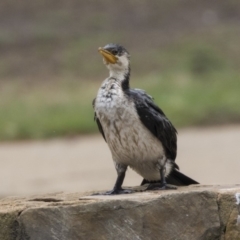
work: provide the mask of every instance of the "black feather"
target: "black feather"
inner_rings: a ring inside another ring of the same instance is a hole
[[[175,168],[174,168],[166,179],[167,179],[167,183],[170,184],[178,186],[187,186],[193,184],[199,184],[198,182],[185,175]],[[153,183],[160,183],[160,179],[159,181],[149,181],[145,179],[144,178],[141,184],[141,185]]]
[[[199,183],[187,176],[182,173],[176,169],[173,169],[173,170],[169,175],[167,178],[168,185],[169,184],[170,184],[178,186],[187,186],[193,184],[199,184]]]
[[[96,121],[98,128],[104,139],[106,141],[105,135],[101,124],[98,118],[97,117],[96,112],[94,112],[94,120]],[[93,108],[95,108],[95,98],[92,103]]]
[[[145,91],[138,89],[129,89],[124,92],[128,98],[134,102],[136,110],[143,125],[162,143],[165,153],[167,158],[173,161],[175,160],[177,152],[177,131],[168,119],[163,112],[153,101],[152,97],[146,94]]]

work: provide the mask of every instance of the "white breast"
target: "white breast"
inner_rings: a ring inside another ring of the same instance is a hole
[[[141,122],[135,108],[134,103],[124,96],[124,94],[120,86],[115,82],[109,83],[103,83],[102,88],[100,88],[95,102],[95,110],[103,128],[104,133],[114,161],[129,166],[146,179],[151,180],[159,180],[159,165],[162,161],[166,161],[163,147],[161,143]]]

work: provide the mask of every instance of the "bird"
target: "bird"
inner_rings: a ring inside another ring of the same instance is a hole
[[[117,174],[117,178],[112,190],[100,194],[106,195],[125,194],[134,192],[134,190],[121,188],[128,166],[144,178],[140,185],[148,184],[147,190],[155,190],[176,189],[176,186],[186,186],[192,184],[198,184],[198,182],[180,172],[178,166],[175,162],[177,154],[177,131],[173,125],[163,112],[154,102],[153,98],[142,89],[130,88],[130,54],[124,47],[118,44],[110,43],[105,46],[98,49],[103,58],[103,62],[109,71],[109,75],[102,83],[93,102],[94,114],[94,119],[111,152],[112,157]]]

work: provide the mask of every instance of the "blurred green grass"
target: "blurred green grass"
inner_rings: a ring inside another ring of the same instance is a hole
[[[141,82],[140,87],[147,89],[151,94],[159,105],[176,126],[183,127],[197,125],[214,125],[218,124],[240,122],[240,111],[239,107],[240,101],[239,93],[240,83],[240,78],[238,73],[234,72],[227,72],[221,71],[219,72],[214,72],[200,76],[198,76],[195,80],[192,75],[185,72],[171,73],[161,76],[149,76],[148,82]]]
[[[151,95],[177,128],[191,126],[230,123],[240,123],[240,117],[240,40],[239,14],[240,4],[236,1],[221,1],[217,3],[205,1],[193,3],[189,0],[184,2],[165,1],[141,2],[143,3],[101,1],[97,2],[86,2],[72,0],[67,3],[63,1],[51,3],[51,8],[40,1],[35,2],[27,2],[11,6],[6,0],[1,3],[0,13],[3,20],[0,24],[0,140],[33,139],[67,136],[97,132],[97,127],[93,120],[92,102],[101,83],[108,74],[97,51],[98,47],[111,42],[121,43],[130,51],[132,63],[132,70],[131,87],[144,89]]]
[[[44,138],[63,136],[74,136],[78,134],[91,133],[97,130],[96,125],[93,120],[93,116],[92,101],[95,96],[101,81],[90,82],[86,81],[82,82],[70,78],[65,80],[56,80],[28,87],[20,81],[13,84],[12,82],[5,82],[1,85],[0,98],[0,140]],[[239,95],[240,83],[240,78],[238,73],[234,71],[229,71],[223,69],[219,71],[213,71],[196,76],[190,72],[182,71],[176,71],[159,74],[152,73],[148,76],[133,78],[131,83],[132,87],[143,88],[154,97],[155,101],[163,110],[174,124],[178,127],[184,127],[194,125],[205,125],[223,123],[240,122],[240,99]]]
[[[93,132],[96,128],[92,128],[93,114],[91,106],[91,99],[94,96],[92,84],[81,83],[74,80],[68,79],[68,82],[54,80],[54,81],[43,84],[38,84],[33,86],[29,86],[28,83],[22,83],[22,81],[15,80],[15,82],[6,82],[2,83],[0,94],[0,140],[24,139],[39,138],[44,138],[68,135],[75,135],[79,133],[86,133]]]

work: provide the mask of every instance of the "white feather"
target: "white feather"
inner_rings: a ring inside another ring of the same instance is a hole
[[[95,103],[95,110],[103,128],[104,133],[114,161],[118,164],[122,164],[129,166],[137,172],[144,178],[148,180],[160,180],[160,175],[159,171],[161,164],[163,167],[167,160],[166,168],[166,176],[168,175],[172,167],[171,163],[166,159],[163,147],[161,143],[141,122],[135,108],[134,103],[125,96],[121,88],[121,82],[110,77],[104,81],[98,92]]]

